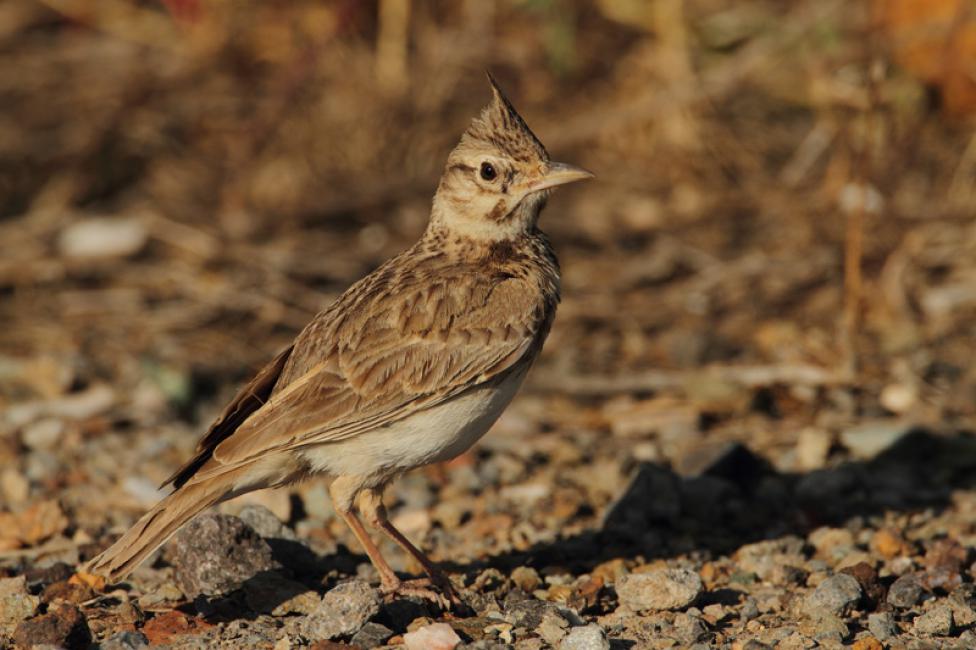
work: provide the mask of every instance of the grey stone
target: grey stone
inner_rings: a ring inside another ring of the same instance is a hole
[[[915,619],[914,624],[914,630],[918,635],[933,636],[947,636],[951,634],[953,627],[953,618],[952,611],[947,605],[943,604],[935,607]]]
[[[862,596],[861,586],[853,576],[846,574],[837,574],[824,580],[816,588],[806,599],[804,603],[804,610],[810,617],[815,619],[823,617],[824,615],[845,616],[858,604]]]
[[[361,629],[352,636],[351,644],[366,649],[370,649],[384,645],[387,640],[393,636],[393,631],[381,624],[373,622],[367,622]]]
[[[380,604],[378,593],[364,581],[354,580],[338,585],[325,594],[318,606],[303,622],[302,634],[312,641],[328,640],[343,636],[351,636],[360,631],[369,620],[379,612]]]
[[[504,603],[503,615],[506,622],[510,623],[515,627],[523,627],[529,629],[534,629],[538,627],[547,613],[559,615],[559,607],[554,603],[533,599],[519,599],[507,598]]]
[[[103,641],[97,646],[98,650],[137,650],[148,647],[149,643],[147,637],[140,632],[134,631],[123,631],[115,634]]]
[[[243,507],[238,514],[239,518],[263,538],[269,538],[286,539],[290,541],[297,541],[297,537],[293,530],[286,525],[266,507],[256,504],[250,504]]]
[[[844,621],[839,617],[832,614],[826,613],[816,619],[815,630],[815,639],[819,642],[841,642],[847,638],[850,634],[850,630]]]
[[[918,578],[915,574],[906,574],[897,578],[890,587],[886,599],[888,604],[901,609],[907,609],[916,605],[919,601],[923,592],[923,588]]]
[[[703,583],[696,572],[686,569],[660,569],[643,573],[628,574],[617,580],[616,590],[621,604],[633,611],[680,609],[691,605],[703,592]]]
[[[880,613],[873,613],[868,616],[868,628],[871,634],[880,641],[884,641],[898,635],[899,631],[894,618],[890,612],[884,612]]]
[[[567,633],[570,626],[568,621],[561,616],[554,612],[546,612],[543,616],[540,624],[536,627],[535,632],[551,646],[556,646],[559,642]]]
[[[17,577],[0,579],[0,631],[5,631],[9,634],[18,623],[34,615],[39,605],[39,598],[30,594],[27,588],[26,578],[22,575]]]
[[[611,646],[606,633],[599,625],[593,624],[572,628],[561,641],[558,647],[561,650],[609,650]]]
[[[177,535],[173,542],[176,583],[190,599],[199,595],[216,596],[231,592],[258,573],[276,568],[270,547],[256,532],[237,517],[220,514],[207,514],[194,519]]]

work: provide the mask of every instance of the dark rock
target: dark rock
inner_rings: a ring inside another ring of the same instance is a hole
[[[24,573],[28,587],[36,592],[36,588],[45,586],[55,582],[66,581],[75,573],[74,568],[63,562],[56,562],[46,566],[32,566],[27,568]]]
[[[527,599],[507,598],[503,604],[503,613],[504,619],[515,627],[523,627],[529,629],[534,629],[538,627],[547,613],[559,614],[559,607],[555,603],[533,599]]]
[[[393,631],[380,623],[368,622],[356,633],[352,636],[351,644],[366,649],[372,649],[384,645],[387,640],[393,636]]]
[[[62,601],[79,604],[94,597],[94,591],[87,585],[80,583],[65,581],[60,581],[48,585],[42,592],[40,596],[41,602],[46,604],[58,601]]]
[[[905,574],[897,579],[889,588],[886,600],[889,605],[901,609],[907,609],[915,606],[921,598],[923,592],[923,588],[916,574]]]
[[[90,629],[84,616],[78,608],[68,603],[64,603],[45,614],[23,622],[17,626],[13,636],[14,645],[18,648],[30,648],[36,645],[48,644],[69,650],[86,649],[92,640]]]
[[[97,646],[99,650],[138,650],[148,647],[149,643],[147,637],[140,632],[134,631],[123,631],[115,634],[103,641]]]
[[[862,597],[862,590],[858,582],[853,576],[841,573],[830,577],[821,582],[816,588],[806,599],[804,603],[804,610],[813,619],[823,618],[827,615],[836,616],[846,616],[860,601]]]
[[[319,605],[303,622],[302,629],[303,635],[313,641],[325,640],[354,635],[381,609],[378,592],[364,581],[354,580],[338,585],[325,594]]]
[[[842,569],[841,573],[850,575],[856,579],[862,590],[864,598],[864,605],[866,609],[871,610],[875,609],[879,603],[883,601],[885,594],[884,586],[880,583],[877,572],[872,566],[865,562],[861,562],[852,566]]]
[[[212,596],[226,594],[238,588],[246,580],[261,572],[276,568],[270,547],[256,532],[237,517],[220,514],[206,514],[192,521],[177,535],[173,542],[176,581],[183,593],[192,598],[201,594]]]

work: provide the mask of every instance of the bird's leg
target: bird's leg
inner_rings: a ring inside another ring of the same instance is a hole
[[[385,507],[382,502],[382,494],[380,490],[374,489],[366,489],[360,494],[359,501],[360,510],[370,524],[383,532],[417,561],[428,575],[427,579],[410,581],[404,584],[419,587],[430,585],[437,587],[444,593],[453,605],[462,606],[463,604],[448,576],[419,549],[406,538],[389,520]]]
[[[365,528],[352,508],[343,508],[336,502],[336,510],[347,524],[361,545],[380,576],[381,584],[381,590],[386,591],[397,588],[401,581],[390,566],[382,556],[378,548],[370,538]]]

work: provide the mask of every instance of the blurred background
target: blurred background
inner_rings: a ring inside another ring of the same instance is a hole
[[[499,424],[500,437],[581,431],[622,441],[608,467],[622,476],[639,459],[680,466],[687,449],[714,436],[744,443],[785,471],[806,471],[858,455],[845,431],[867,424],[874,435],[895,437],[910,424],[944,432],[974,428],[976,304],[976,5],[968,0],[791,1],[673,0],[507,0],[502,2],[121,0],[6,0],[0,6],[0,503],[13,524],[0,533],[0,544],[16,550],[51,538],[89,535],[130,520],[156,498],[155,486],[181,461],[223,401],[349,284],[419,237],[447,154],[490,95],[483,71],[491,70],[553,157],[593,169],[598,180],[557,193],[542,218],[564,265],[564,301],[545,352],[513,409]],[[296,519],[296,500],[287,495],[262,497],[280,517]],[[24,512],[48,524],[25,533]],[[305,498],[304,513],[322,507]]]

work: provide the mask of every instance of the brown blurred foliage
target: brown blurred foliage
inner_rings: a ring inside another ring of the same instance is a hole
[[[491,68],[554,156],[594,169],[599,181],[558,194],[542,219],[564,261],[565,301],[533,387],[590,394],[651,391],[683,381],[682,371],[708,366],[760,368],[787,383],[804,376],[816,389],[800,398],[816,402],[822,386],[857,386],[845,412],[910,412],[923,419],[972,418],[976,365],[971,363],[976,306],[976,228],[973,223],[976,144],[971,125],[970,18],[957,19],[963,3],[948,0],[928,15],[910,0],[873,5],[835,0],[731,2],[727,0],[428,2],[145,0],[6,0],[0,7],[0,368],[0,405],[75,388],[95,377],[129,388],[150,377],[177,402],[202,390],[224,390],[268,357],[344,287],[419,236],[445,155],[488,95],[483,71]],[[51,358],[75,360],[73,374],[33,373]],[[904,32],[924,27],[925,40],[904,42]],[[891,386],[906,400],[880,400]]]

